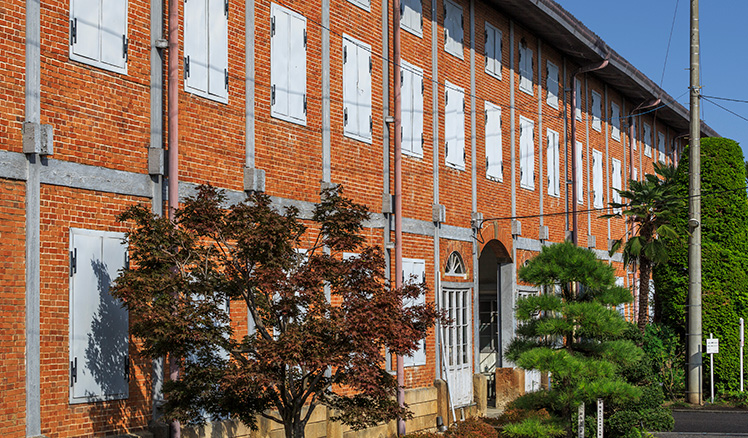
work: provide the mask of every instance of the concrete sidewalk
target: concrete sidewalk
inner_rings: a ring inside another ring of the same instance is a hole
[[[674,430],[671,432],[653,432],[654,436],[661,438],[690,438],[723,437],[727,438],[732,437],[744,437],[748,438],[748,411],[736,410],[689,410],[674,410],[673,415],[675,422]]]

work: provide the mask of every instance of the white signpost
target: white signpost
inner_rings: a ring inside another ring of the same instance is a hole
[[[579,404],[578,413],[578,438],[584,438],[585,432],[584,427],[585,429],[585,407],[584,403]]]
[[[744,390],[744,368],[743,364],[744,342],[744,319],[740,317],[739,321],[740,337],[740,350],[739,354],[740,358],[740,391],[743,392]]]
[[[713,355],[719,353],[719,341],[717,338],[713,338],[713,334],[711,332],[709,337],[706,341],[706,353],[710,355],[710,376],[711,398],[711,403],[714,403],[714,383],[713,372]],[[742,372],[742,366],[741,369]],[[742,384],[742,378],[741,381]]]
[[[603,399],[598,397],[597,402],[597,438],[603,438],[604,420],[604,414]]]

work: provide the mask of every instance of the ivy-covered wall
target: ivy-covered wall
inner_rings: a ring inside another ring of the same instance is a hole
[[[719,340],[719,353],[714,358],[715,385],[721,389],[735,390],[739,388],[739,318],[748,319],[748,199],[746,195],[746,169],[741,149],[737,142],[722,138],[705,138],[701,140],[702,278],[703,332],[705,340],[712,332]],[[688,292],[688,207],[682,216],[674,219],[672,224],[681,237],[679,241],[673,240],[668,241],[669,262],[656,267],[653,274],[658,300],[656,307],[662,321],[680,333],[685,343],[686,319],[686,307]],[[679,164],[676,179],[677,189],[684,203],[688,204],[689,148],[685,148]],[[708,382],[709,358],[703,355],[705,378],[704,382]]]

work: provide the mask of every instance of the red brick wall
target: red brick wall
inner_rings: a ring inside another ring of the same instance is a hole
[[[22,152],[22,123],[25,117],[24,112],[24,70],[25,60],[24,15],[25,3],[17,0],[5,2],[0,10],[0,34],[4,35],[0,43],[0,93],[3,97],[0,101],[0,149],[16,152]]]
[[[129,394],[128,400],[69,405],[69,267],[70,227],[104,231],[126,231],[125,225],[116,222],[115,215],[131,204],[147,201],[128,196],[43,185],[41,189],[41,296],[40,301],[42,318],[40,327],[41,349],[41,396],[42,434],[48,437],[72,437],[99,436],[144,427],[150,418],[151,409],[149,384],[151,372],[151,362],[139,356],[135,345],[131,341],[129,355],[131,360]]]
[[[2,286],[0,296],[0,310],[2,314],[0,322],[0,392],[2,399],[0,406],[0,435],[8,437],[25,435],[25,407],[26,403],[25,364],[25,204],[24,200],[25,184],[18,181],[0,180],[0,257],[0,282]]]

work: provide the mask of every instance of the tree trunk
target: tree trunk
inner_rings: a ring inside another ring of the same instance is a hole
[[[640,257],[640,267],[639,272],[640,276],[639,281],[639,305],[637,326],[642,333],[643,333],[649,321],[649,284],[651,272],[651,262],[644,257]]]

